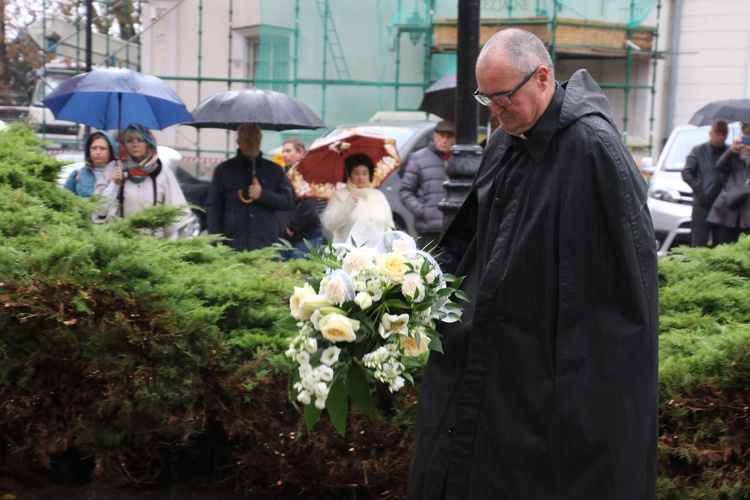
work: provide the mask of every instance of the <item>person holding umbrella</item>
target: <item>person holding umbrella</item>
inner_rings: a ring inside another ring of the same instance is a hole
[[[708,247],[709,240],[718,245],[718,227],[714,224],[707,221],[707,217],[716,198],[724,187],[726,175],[716,169],[716,163],[727,149],[726,140],[728,133],[728,126],[725,120],[715,120],[712,124],[709,133],[709,141],[693,147],[687,157],[681,175],[683,179],[693,190],[691,225],[691,247]]]
[[[209,234],[221,234],[229,239],[224,243],[238,251],[254,250],[270,246],[280,237],[276,211],[291,210],[294,203],[294,194],[282,168],[275,163],[262,157],[260,149],[262,134],[261,129],[253,124],[243,124],[238,129],[237,134],[238,154],[217,166],[212,179],[207,200],[207,228]]]
[[[99,184],[103,190],[111,180],[112,172],[115,167],[117,146],[113,137],[104,131],[95,131],[88,136],[84,143],[84,164],[71,172],[65,183],[64,188],[82,197],[89,197],[96,192],[95,187]]]
[[[349,243],[347,239],[352,228],[358,221],[364,222],[376,231],[387,231],[395,227],[390,206],[384,194],[371,186],[375,170],[374,162],[367,154],[358,153],[347,156],[344,161],[345,171],[345,186],[334,191],[323,214],[323,225],[333,234],[332,243]],[[360,245],[366,242],[355,242]]]
[[[748,194],[750,190],[750,123],[741,123],[742,136],[737,137],[719,159],[716,164],[716,169],[727,177],[723,191],[717,196],[707,218],[707,222],[718,225],[717,244],[724,244],[736,242],[742,234],[750,234],[750,198]],[[731,200],[735,190],[746,193],[735,201]]]
[[[155,138],[149,129],[139,124],[130,124],[120,132],[118,139],[120,146],[120,160],[112,172],[112,179],[102,191],[105,198],[109,199],[100,212],[93,215],[92,220],[97,223],[106,223],[118,217],[126,218],[140,211],[145,207],[158,205],[185,206],[186,217],[174,223],[154,235],[160,237],[176,238],[184,235],[191,212],[185,197],[175,175],[170,168],[163,168],[158,152]],[[95,190],[99,191],[102,183],[98,183]]]

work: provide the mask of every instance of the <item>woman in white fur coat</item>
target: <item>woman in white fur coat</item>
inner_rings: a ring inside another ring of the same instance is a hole
[[[348,239],[350,231],[356,222],[361,221],[377,231],[387,231],[393,229],[394,225],[391,208],[384,194],[371,186],[375,167],[373,161],[368,155],[360,153],[349,156],[345,159],[345,186],[335,191],[328,203],[323,215],[323,224],[333,235],[332,239],[333,243],[352,243]],[[354,242],[359,245],[366,242]]]

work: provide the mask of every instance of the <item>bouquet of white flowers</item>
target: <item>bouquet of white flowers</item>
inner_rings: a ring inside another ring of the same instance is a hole
[[[415,240],[405,233],[396,231],[376,233],[359,224],[352,229],[349,240],[353,244],[334,244],[311,252],[310,258],[325,264],[325,275],[311,278],[302,287],[296,287],[290,301],[291,315],[299,329],[298,333],[291,341],[286,354],[298,364],[293,389],[295,399],[305,405],[305,419],[309,430],[316,423],[325,409],[336,429],[344,435],[350,397],[366,414],[371,414],[370,393],[367,374],[386,384],[392,393],[402,388],[406,379],[414,383],[405,368],[418,364],[415,358],[429,350],[441,352],[441,343],[435,328],[438,321],[451,322],[459,320],[463,308],[451,298],[468,299],[459,289],[461,279],[442,272],[432,255],[416,248]]]

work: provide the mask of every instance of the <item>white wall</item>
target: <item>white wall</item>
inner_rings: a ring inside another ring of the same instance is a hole
[[[750,52],[750,0],[683,0],[677,78],[677,87],[673,89],[664,88],[663,92],[675,91],[674,126],[688,123],[694,112],[709,102],[716,100],[750,97],[748,90],[748,75]]]

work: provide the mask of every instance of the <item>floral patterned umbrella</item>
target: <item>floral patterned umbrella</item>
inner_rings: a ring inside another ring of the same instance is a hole
[[[287,175],[298,198],[316,198],[329,199],[337,185],[344,182],[345,174],[344,159],[351,154],[364,153],[372,158],[375,168],[372,187],[378,188],[384,180],[402,164],[396,146],[395,139],[374,133],[344,132],[335,136],[327,136],[317,139],[300,161],[288,170]]]

